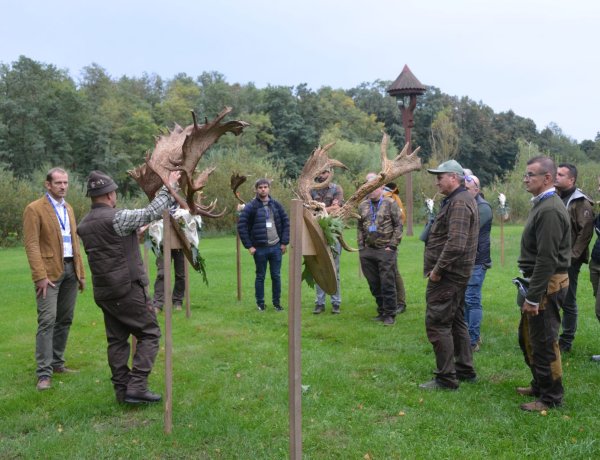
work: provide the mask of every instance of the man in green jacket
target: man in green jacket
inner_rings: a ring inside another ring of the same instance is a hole
[[[558,336],[560,325],[560,312],[569,286],[568,269],[570,264],[571,246],[569,217],[566,209],[554,187],[556,168],[552,159],[545,157],[534,157],[527,162],[527,168],[523,180],[527,191],[533,195],[532,202],[533,206],[530,212],[522,234],[520,255],[518,261],[519,268],[529,285],[526,297],[519,295],[518,300],[522,312],[519,327],[519,342],[526,363],[530,368],[533,378],[529,387],[519,387],[515,390],[521,395],[537,397],[535,401],[521,405],[521,409],[528,411],[543,411],[562,404],[563,394],[561,358],[558,342]]]

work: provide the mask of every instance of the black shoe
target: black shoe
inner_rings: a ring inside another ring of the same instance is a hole
[[[332,305],[332,314],[340,314],[340,305]]]
[[[404,304],[398,304],[396,310],[396,314],[401,314],[405,312],[406,310],[406,305]]]
[[[314,311],[313,309],[313,314],[319,314],[325,311],[325,306],[320,304],[317,304],[315,307]]]
[[[263,304],[258,304],[257,307],[258,311],[263,312],[265,311],[265,305]]]
[[[460,381],[468,383],[477,383],[478,380],[476,375],[474,374],[472,375],[457,375],[457,379]]]
[[[143,391],[128,391],[125,396],[126,397],[122,400],[126,403],[131,404],[156,403],[160,402],[162,398],[160,394],[154,393],[148,390]]]
[[[280,305],[274,305],[274,309],[279,312],[283,311],[284,310],[282,306]]]
[[[383,322],[385,317],[386,316],[380,315],[377,316],[372,318],[374,321],[379,321]]]
[[[571,351],[571,345],[564,343],[560,343],[559,341],[559,348],[561,353],[567,353]]]

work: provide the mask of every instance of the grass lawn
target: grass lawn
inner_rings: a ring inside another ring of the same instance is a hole
[[[399,251],[399,265],[406,285],[408,308],[392,328],[372,321],[376,309],[364,278],[359,277],[357,253],[342,254],[342,314],[312,314],[314,290],[302,285],[302,421],[303,455],[305,459],[504,458],[600,458],[598,404],[600,366],[590,361],[590,354],[600,353],[600,325],[596,321],[587,265],[581,271],[579,287],[580,325],[572,352],[563,357],[565,405],[544,415],[521,412],[518,404],[530,400],[516,394],[514,388],[531,380],[517,343],[518,310],[511,278],[517,275],[516,263],[521,227],[505,227],[505,265],[500,264],[499,227],[493,227],[493,265],[484,284],[483,346],[474,359],[480,382],[462,385],[457,392],[425,392],[416,386],[432,377],[434,354],[424,332],[424,280],[422,276],[422,244],[417,237],[405,237]],[[116,405],[110,380],[102,315],[93,300],[91,285],[79,296],[67,351],[67,364],[82,371],[74,375],[56,376],[51,391],[36,392],[34,349],[36,310],[28,265],[23,248],[0,249],[0,297],[3,303],[0,330],[0,459],[72,458],[173,459],[283,459],[289,456],[288,419],[287,312],[278,313],[270,306],[264,314],[256,310],[253,297],[254,265],[246,251],[242,254],[243,301],[236,300],[235,237],[203,239],[202,254],[206,259],[210,287],[206,287],[197,273],[191,273],[192,318],[186,320],[184,312],[173,312],[174,348],[173,433],[163,433],[163,404],[135,408]],[[153,390],[164,393],[164,348],[160,352],[149,384]],[[287,293],[287,270],[289,258],[284,257],[283,290]],[[347,230],[346,241],[355,241],[355,230]],[[153,280],[155,259],[150,255]]]

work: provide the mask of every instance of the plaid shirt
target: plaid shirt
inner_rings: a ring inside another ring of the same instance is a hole
[[[477,205],[474,198],[461,185],[444,200],[432,226],[426,245],[424,255],[424,275],[426,276],[432,271],[450,280],[464,281],[469,280],[474,263],[477,250],[479,227],[479,219]]]
[[[162,218],[162,211],[170,207],[175,202],[174,198],[170,195],[166,187],[164,185],[159,191],[154,199],[146,208],[131,210],[125,209],[117,211],[113,220],[113,227],[116,233],[120,236],[126,236],[132,233],[144,225],[158,219]]]

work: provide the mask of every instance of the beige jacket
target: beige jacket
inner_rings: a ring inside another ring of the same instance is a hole
[[[53,208],[45,195],[43,197],[29,204],[26,208],[23,215],[23,230],[25,249],[32,274],[32,278],[34,282],[47,278],[53,282],[57,281],[62,275],[64,267],[63,256],[63,247],[61,229]],[[67,204],[67,209],[70,225],[73,251],[74,265],[78,279],[85,280],[85,275],[81,256],[79,239],[76,230],[76,223],[72,207]]]

